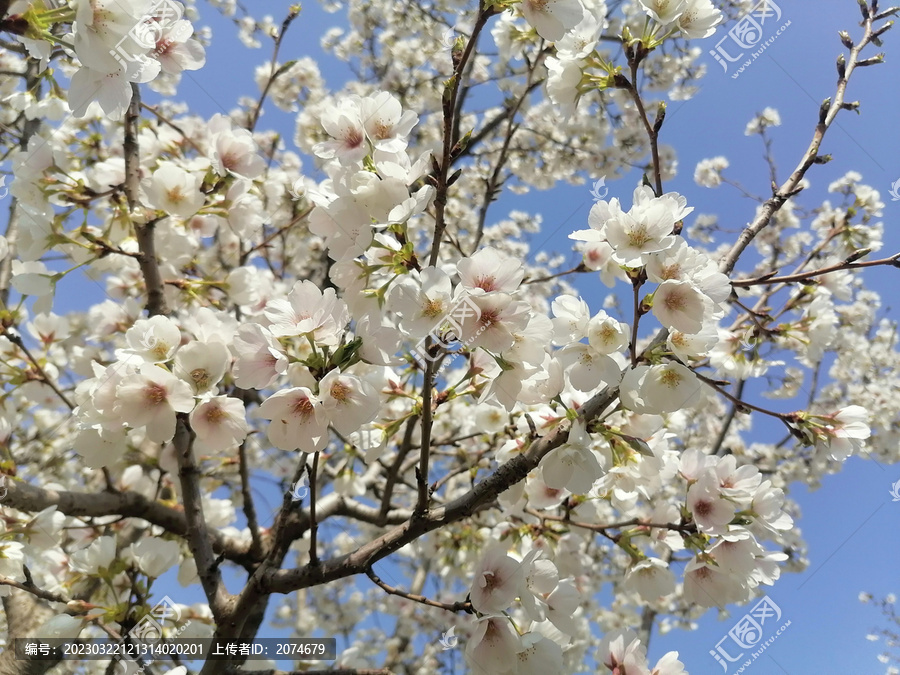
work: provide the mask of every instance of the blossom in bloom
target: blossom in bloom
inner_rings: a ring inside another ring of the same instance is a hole
[[[474,573],[470,594],[472,605],[477,611],[486,614],[497,613],[506,610],[517,596],[523,576],[523,565],[507,555],[505,546],[496,542],[486,549]]]
[[[738,603],[747,600],[750,596],[752,590],[745,578],[740,578],[724,571],[714,564],[694,557],[687,565],[684,572],[683,597],[685,602],[703,607],[723,607],[728,604]]]
[[[736,505],[722,495],[717,477],[713,472],[707,472],[687,490],[687,507],[700,531],[710,534],[720,534],[727,531],[727,526],[735,518]]]
[[[553,489],[565,489],[574,494],[582,495],[589,493],[595,482],[602,477],[604,468],[599,459],[599,455],[591,448],[592,440],[586,430],[583,420],[578,419],[573,422],[566,442],[561,446],[551,451],[542,458],[539,464],[544,482]]]
[[[379,397],[373,386],[364,380],[349,374],[343,373],[338,369],[333,369],[319,383],[319,391],[323,409],[331,423],[340,434],[348,435],[374,419],[380,408]]]
[[[657,558],[645,558],[632,566],[628,571],[625,578],[625,584],[628,589],[638,593],[645,602],[655,602],[659,598],[675,592],[675,578],[668,565],[665,561]]]
[[[628,345],[630,338],[628,331],[628,327],[602,311],[590,319],[587,328],[587,334],[589,345],[600,354],[613,354],[619,352]]]
[[[715,28],[723,18],[721,12],[712,4],[711,0],[687,0],[681,13],[675,21],[678,28],[686,39],[703,39],[709,37],[715,33]]]
[[[520,333],[527,327],[532,310],[527,302],[514,300],[508,293],[499,292],[465,297],[456,302],[448,318],[455,331],[457,325],[460,329],[459,340],[471,347],[480,347],[494,353],[500,353],[512,347],[516,341],[515,334]]]
[[[247,389],[264,389],[271,385],[279,374],[285,373],[288,367],[288,361],[280,344],[267,328],[252,323],[243,325],[239,328],[232,344],[236,355],[233,371],[236,386]]]
[[[329,255],[332,259],[340,261],[356,258],[361,255],[371,246],[374,239],[374,233],[372,225],[372,217],[364,206],[351,197],[341,196],[326,205],[319,204],[311,211],[309,224],[310,232],[324,238]]]
[[[816,416],[812,417],[817,448],[823,449],[831,458],[837,461],[843,461],[855,451],[861,450],[865,440],[870,437],[871,432],[867,422],[869,416],[867,410],[861,406],[853,405],[843,408],[830,416]]]
[[[420,338],[425,336],[441,323],[452,307],[452,283],[447,273],[437,267],[426,267],[420,271],[414,270],[393,287],[388,300],[388,308],[401,317],[400,328],[411,337]]]
[[[245,439],[250,430],[246,417],[244,402],[236,398],[224,396],[217,396],[201,402],[190,414],[190,424],[196,435],[194,446],[199,452],[221,452],[237,446]]]
[[[307,387],[296,387],[278,391],[259,406],[257,416],[271,421],[267,431],[268,439],[278,448],[284,450],[298,449],[309,454],[323,449],[328,444],[328,421],[321,404]]]
[[[651,671],[650,675],[687,675],[684,665],[678,658],[678,652],[673,651],[665,654],[657,663]]]
[[[115,411],[131,428],[146,427],[147,436],[152,442],[163,443],[171,440],[175,433],[177,412],[190,412],[194,406],[193,392],[188,384],[160,366],[149,364],[143,364],[137,373],[126,378],[117,386]]]
[[[54,547],[59,543],[60,533],[65,523],[66,516],[58,510],[55,504],[37,513],[28,523],[26,527],[26,532],[30,544],[38,549],[49,549]]]
[[[466,644],[465,655],[474,675],[507,675],[514,668],[517,660],[517,655],[522,648],[522,644],[518,635],[507,617],[500,615],[489,615],[479,619],[479,623],[473,634]]]
[[[670,362],[663,365],[651,366],[641,387],[641,393],[648,408],[657,413],[673,412],[692,405],[700,393],[700,382],[691,370],[676,362]]]
[[[762,112],[751,120],[746,126],[744,134],[747,136],[762,133],[766,128],[781,125],[781,120],[780,115],[776,109],[767,106]]]
[[[146,319],[138,319],[126,333],[126,339],[131,351],[150,363],[162,363],[171,359],[181,342],[181,332],[177,325],[168,317],[161,315],[157,315]]]
[[[125,111],[130,103],[132,92],[131,82],[127,79],[124,68],[111,73],[94,70],[85,66],[79,69],[72,75],[68,99],[68,104],[75,118],[84,118],[92,102],[96,101],[109,119],[113,121],[118,121],[123,119]]]
[[[362,99],[360,105],[360,114],[366,134],[376,150],[382,150],[388,152],[401,152],[406,149],[408,136],[418,121],[418,115],[411,110],[403,111],[399,100],[389,92],[380,92],[374,95]]]
[[[129,80],[143,82],[151,81],[159,73],[159,65],[145,56],[152,45],[144,40],[142,28],[150,22],[142,22],[137,18],[147,16],[151,7],[151,0],[80,0],[75,6],[75,19],[73,23],[73,44],[75,52],[83,65],[101,74],[110,74],[126,68]],[[179,17],[182,10],[179,3]],[[73,80],[72,89],[76,88]]]
[[[251,180],[260,176],[266,168],[266,163],[257,153],[257,146],[251,133],[246,129],[235,127],[231,119],[220,113],[211,118],[208,125],[210,135],[209,146],[210,159],[213,170],[219,175],[224,176],[230,173],[242,178]]]
[[[689,0],[640,0],[641,5],[643,5],[646,14],[656,21],[663,25],[669,24],[677,20],[686,9]]]
[[[572,580],[568,579],[559,582],[557,586],[546,598],[546,618],[557,628],[565,634],[572,635],[578,633],[578,624],[575,617],[576,612],[581,602],[582,595]]]
[[[552,320],[554,332],[553,339],[553,344],[562,345],[579,341],[587,335],[588,326],[591,319],[589,307],[583,299],[568,295],[556,297],[551,306],[552,311],[555,318]]]
[[[502,292],[511,293],[518,288],[524,276],[524,269],[520,260],[506,255],[491,247],[487,247],[480,250],[470,257],[461,259],[457,264],[461,285],[465,287],[472,293],[479,293]]]
[[[0,541],[0,575],[18,581],[25,581],[23,566],[24,562],[23,543],[12,541]]]
[[[777,530],[790,530],[793,526],[793,520],[791,516],[783,511],[784,493],[782,489],[773,487],[771,481],[766,481],[761,483],[753,495],[749,509],[755,516],[754,524],[773,532]]]
[[[567,119],[574,114],[580,94],[579,87],[583,76],[581,64],[577,61],[549,57],[544,61],[548,71],[546,86],[548,96],[563,117]]]
[[[212,342],[192,342],[179,349],[175,359],[174,373],[183,380],[190,384],[194,393],[198,395],[210,393],[215,393],[217,386],[224,376],[230,361],[230,355],[226,346],[222,342],[214,341]]]
[[[554,42],[563,38],[566,32],[579,24],[583,20],[584,8],[579,0],[523,0],[520,6],[525,19],[532,25],[540,36],[547,41]]]
[[[157,578],[178,562],[180,557],[180,549],[178,543],[174,541],[161,539],[157,537],[145,537],[130,546],[130,550],[139,569],[150,578]]]
[[[266,317],[271,323],[270,330],[274,336],[302,336],[312,338],[318,345],[329,346],[336,346],[345,327],[349,323],[350,317],[346,304],[337,297],[333,288],[327,288],[324,292],[310,280],[295,283],[286,299],[276,299],[269,302],[265,312]]]
[[[564,671],[563,651],[561,646],[554,641],[536,632],[531,632],[521,636],[521,646],[516,655],[516,675],[546,675],[550,673],[560,673]]]
[[[602,384],[613,385],[617,384],[621,378],[620,366],[609,356],[597,350],[591,344],[576,343],[564,348],[558,355],[558,360],[564,368],[569,381],[574,388],[580,391],[593,391]]]
[[[665,327],[689,334],[696,334],[702,330],[705,313],[705,297],[690,281],[680,281],[666,280],[658,287],[653,296],[652,311],[654,315]]]
[[[645,673],[649,671],[646,654],[646,649],[633,631],[629,630],[618,630],[606,634],[598,650],[597,661],[614,673]]]
[[[546,617],[548,606],[545,598],[555,591],[559,584],[559,573],[555,564],[548,559],[539,557],[543,551],[539,549],[533,549],[523,560],[524,574],[518,594],[524,610],[533,621],[543,621]],[[543,508],[535,502],[528,500],[533,507],[538,509]]]
[[[713,158],[701,160],[696,166],[694,174],[694,180],[699,186],[711,188],[718,187],[722,182],[722,177],[721,172],[730,166],[728,160],[723,156],[718,156]]]
[[[163,32],[156,36],[156,44],[149,55],[159,61],[162,71],[171,74],[176,75],[186,70],[198,70],[204,66],[206,59],[204,46],[197,40],[191,38],[193,27],[191,23],[183,18],[163,27]]]
[[[85,574],[97,574],[100,569],[109,568],[116,556],[116,541],[114,536],[103,536],[98,538],[87,547],[74,552],[69,557],[69,566],[73,571]]]
[[[561,40],[557,41],[555,45],[557,56],[564,60],[577,61],[585,58],[593,51],[602,32],[608,25],[606,18],[607,9],[604,2],[592,3],[592,7],[585,7],[582,19],[575,27],[567,32]]]
[[[336,106],[326,109],[323,113],[321,119],[321,125],[332,139],[318,144],[313,148],[314,154],[324,159],[331,159],[336,158],[343,164],[352,164],[360,161],[370,152],[366,139],[366,130],[363,123],[360,97],[354,95],[344,99]]]
[[[205,196],[200,190],[201,181],[200,177],[185,170],[171,162],[162,162],[153,175],[143,181],[142,186],[146,194],[147,203],[153,208],[184,219],[190,218],[204,205]]]
[[[614,258],[624,265],[634,267],[642,265],[642,256],[668,248],[674,241],[672,234],[675,222],[669,205],[660,199],[645,203],[640,207],[619,215],[606,222],[605,227],[607,240],[614,250]]]

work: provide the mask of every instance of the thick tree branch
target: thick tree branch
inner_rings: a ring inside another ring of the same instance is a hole
[[[188,540],[196,565],[198,574],[215,620],[219,623],[229,610],[234,601],[232,596],[228,593],[222,581],[218,562],[215,558],[210,539],[208,526],[204,516],[199,483],[200,472],[193,453],[193,433],[188,424],[187,415],[179,412],[173,443],[179,467],[179,476],[186,520],[188,524]]]
[[[183,512],[169,507],[131,491],[119,492],[84,493],[43,489],[30,484],[17,481],[7,481],[7,493],[2,506],[25,512],[33,513],[55,505],[58,511],[69,516],[90,518],[116,516],[140,518],[160,527],[173,534],[184,537],[188,536],[188,523]],[[245,545],[214,531],[209,534],[211,546],[215,552],[245,567],[254,563]]]

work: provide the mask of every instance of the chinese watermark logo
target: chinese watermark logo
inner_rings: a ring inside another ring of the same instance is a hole
[[[450,347],[452,343],[461,341],[463,333],[463,324],[467,322],[479,322],[481,318],[481,309],[469,296],[465,296],[457,302],[449,312],[436,323],[427,336],[420,341],[413,349],[413,354],[415,358],[423,368],[430,362],[438,360],[441,356],[441,351]],[[488,328],[489,324],[479,326],[479,330],[462,344],[467,347]],[[432,349],[428,350],[427,343],[429,337],[433,339]],[[441,367],[442,371],[450,362],[446,362]]]
[[[307,479],[304,474],[297,482],[292,485],[291,494],[292,501],[296,502],[301,501],[306,497],[309,491]]]
[[[120,64],[129,76],[138,77],[146,64],[146,54],[151,50],[158,54],[164,53],[172,44],[172,40],[163,37],[183,16],[184,6],[174,0],[157,0],[151,7],[109,52]]]
[[[4,474],[0,474],[0,502],[6,497],[8,492],[7,485],[7,476]]]
[[[893,484],[890,493],[892,497],[892,501],[896,502],[900,501],[900,480],[899,480]],[[2,496],[0,496],[0,499],[2,499]]]
[[[0,176],[0,200],[4,199],[9,193],[9,189],[5,186],[6,176]]]
[[[900,179],[899,179],[893,183],[889,192],[892,198],[892,201],[900,201]],[[2,185],[2,180],[0,180],[0,185]]]
[[[738,21],[716,45],[714,49],[709,52],[723,68],[727,74],[730,65],[745,57],[748,50],[756,48],[732,76],[735,80],[768,46],[772,44],[792,22],[788,21],[777,29],[769,39],[763,42],[764,31],[772,28],[772,23],[780,21],[782,14],[781,8],[771,0],[760,0],[748,13],[741,17]]]
[[[605,175],[594,182],[592,190],[590,192],[595,201],[598,202],[605,199],[609,191],[605,184]]]
[[[174,625],[181,620],[181,611],[169,596],[164,596],[127,634],[131,641],[138,643],[156,643],[164,638],[164,625],[168,622]],[[121,675],[128,675],[133,672],[142,673],[147,666],[153,663],[153,659],[149,658],[144,659],[143,665],[134,672],[132,668],[137,665],[135,660],[129,656],[125,656],[116,664],[122,667]],[[176,637],[180,634],[191,624],[190,619],[171,636]]]
[[[155,334],[154,327],[151,325],[146,332],[140,337],[138,341],[141,347],[146,350],[152,352],[156,350],[159,345],[159,340]]]
[[[300,176],[292,185],[288,190],[288,193],[293,201],[299,201],[304,197],[306,192],[305,179]]]
[[[455,648],[458,643],[458,637],[454,635],[455,627],[451,627],[449,630],[443,633],[439,641],[442,646],[442,651],[446,651]]]
[[[746,651],[760,644],[759,649],[751,653],[750,657],[741,666],[740,671],[749,666],[790,624],[790,620],[784,624],[764,643],[760,645],[763,635],[763,628],[766,622],[770,622],[770,627],[781,619],[782,613],[780,607],[765,595],[748,613],[741,617],[723,638],[709,652],[722,667],[723,671],[728,671],[730,663],[734,663],[743,657]]]

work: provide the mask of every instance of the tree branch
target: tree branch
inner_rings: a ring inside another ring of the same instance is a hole
[[[720,265],[720,271],[727,275],[732,272],[740,256],[753,240],[771,221],[774,216],[789,199],[801,191],[800,184],[807,172],[816,162],[823,139],[844,104],[846,88],[852,74],[859,63],[859,54],[870,42],[873,35],[871,14],[867,14],[863,22],[864,34],[860,42],[852,47],[844,71],[838,81],[834,100],[826,99],[819,110],[819,120],[809,146],[802,159],[792,174],[761,207],[758,215],[742,232],[738,239]]]
[[[204,516],[199,484],[199,471],[192,448],[194,435],[188,424],[186,413],[179,413],[173,442],[178,462],[185,516],[188,526],[188,540],[196,565],[198,574],[214,618],[218,625],[222,622],[235,599],[227,592],[222,581],[218,562],[214,556],[207,523]]]
[[[7,481],[6,487],[7,493],[3,500],[3,506],[25,512],[34,513],[55,505],[58,511],[68,516],[81,517],[104,517],[114,515],[143,519],[173,534],[184,537],[188,536],[188,523],[183,512],[149,499],[138,493],[130,491],[114,492],[84,493],[43,489],[27,483],[16,481]],[[225,537],[218,530],[208,534],[213,551],[245,567],[255,564],[246,546],[233,539]]]
[[[473,487],[470,491],[449,503],[435,508],[420,518],[414,518],[348,554],[320,562],[320,566],[285,570],[266,570],[259,580],[259,591],[271,593],[286,593],[365,572],[370,566],[426,533],[470,516],[482,506],[493,502],[499,494],[526,477],[545,455],[564,444],[568,438],[569,426],[561,426],[531,443],[527,451],[518,455],[498,468],[487,478]],[[587,401],[579,410],[579,416],[586,421],[594,420],[618,398],[618,388],[606,388]]]
[[[389,594],[417,602],[428,606],[455,612],[464,611],[470,613],[475,613],[470,601],[460,601],[452,603],[444,603],[431,600],[424,596],[418,594],[408,593],[389,585],[380,579],[372,567],[368,567],[365,572],[368,577],[377,585]]]
[[[149,316],[168,314],[155,248],[154,233],[155,221],[145,222],[134,222],[135,233],[140,253],[138,260],[147,291],[147,303],[146,308]],[[132,99],[125,117],[124,140],[123,146],[125,165],[125,178],[124,189],[132,222],[135,215],[135,210],[139,205],[140,164],[138,134],[138,124],[140,117],[141,101],[139,85],[132,82]]]

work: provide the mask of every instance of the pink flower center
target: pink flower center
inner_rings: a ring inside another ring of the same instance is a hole
[[[156,406],[165,402],[167,398],[167,391],[165,387],[156,383],[150,383],[145,387],[144,392],[146,401],[151,405]]]
[[[477,277],[474,281],[474,286],[482,289],[487,292],[497,290],[498,287],[496,282],[496,278],[492,275],[484,275]]]
[[[363,143],[363,133],[358,129],[353,128],[353,129],[348,130],[344,137],[344,143],[349,148],[357,148]]]
[[[697,502],[694,506],[693,510],[696,516],[705,517],[711,514],[713,509],[711,503],[705,500],[702,500]]]
[[[304,397],[299,399],[294,403],[292,412],[296,415],[302,417],[308,417],[313,414],[313,404],[308,398]]]

